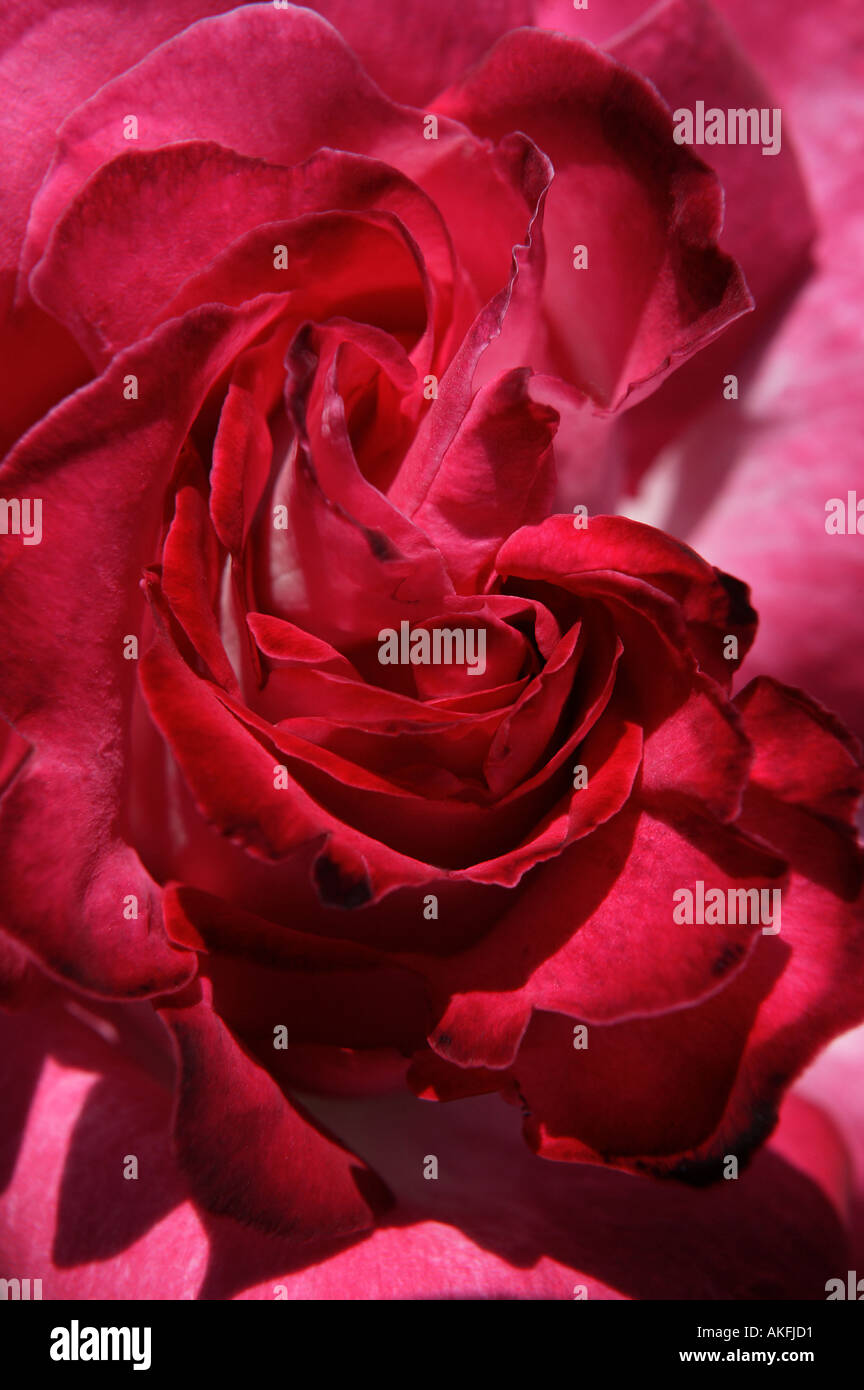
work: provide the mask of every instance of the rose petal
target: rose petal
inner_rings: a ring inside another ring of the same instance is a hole
[[[619,404],[634,385],[650,380],[653,387],[671,363],[689,355],[752,305],[739,270],[715,245],[721,222],[721,193],[711,174],[687,151],[673,143],[669,116],[649,86],[594,48],[561,36],[524,28],[502,38],[483,62],[439,100],[439,107],[483,136],[499,138],[514,130],[524,131],[554,163],[555,175],[547,198],[543,229],[547,258],[543,308],[556,348],[548,363],[534,359],[531,365],[567,379],[604,406]],[[573,270],[573,243],[588,246],[589,270]],[[651,192],[644,185],[645,170],[651,170]]]
[[[175,1138],[180,1166],[197,1200],[217,1215],[227,1215],[269,1233],[304,1239],[352,1235],[371,1226],[375,1213],[388,1205],[387,1189],[355,1156],[325,1135],[281,1092],[267,1072],[239,1047],[227,1028],[204,1001],[195,1002],[191,998],[160,1010],[176,1041],[179,1071],[179,1097],[175,1118]]]
[[[783,110],[784,130],[793,130],[820,220],[817,272],[777,330],[762,361],[742,373],[740,402],[721,401],[670,455],[662,471],[667,500],[652,512],[652,519],[751,584],[760,614],[760,635],[748,668],[800,686],[840,714],[849,726],[863,734],[860,654],[864,649],[864,609],[858,600],[864,578],[864,552],[860,537],[825,534],[826,503],[860,487],[862,423],[859,326],[848,308],[862,299],[857,161],[836,156],[839,131],[849,151],[861,144],[862,110],[858,53],[862,39],[860,13],[843,3],[816,12],[807,4],[754,6],[730,0],[722,6],[770,83]]]
[[[763,156],[761,145],[704,145],[697,152],[717,173],[724,190],[723,248],[738,261],[756,305],[755,312],[740,320],[722,339],[684,365],[651,399],[635,407],[621,425],[631,482],[639,477],[655,453],[707,403],[720,399],[725,375],[733,371],[745,353],[772,331],[779,307],[810,270],[809,249],[816,231],[794,145],[795,133],[782,110],[781,149],[773,156]],[[654,83],[672,110],[694,109],[697,101],[722,109],[769,109],[779,107],[779,99],[768,91],[711,5],[687,0],[666,0],[611,44],[611,53]]]
[[[24,1109],[8,1139],[21,1151],[14,1178],[0,1205],[0,1262],[4,1276],[42,1278],[44,1299],[154,1298],[433,1299],[784,1298],[824,1299],[825,1281],[848,1267],[848,1254],[832,1198],[831,1176],[843,1157],[829,1130],[822,1159],[812,1159],[813,1116],[805,1136],[797,1125],[782,1157],[769,1149],[735,1182],[707,1191],[641,1181],[606,1171],[549,1164],[529,1153],[519,1137],[515,1114],[491,1098],[441,1108],[404,1098],[316,1103],[325,1122],[367,1155],[398,1195],[396,1223],[382,1227],[362,1241],[318,1241],[307,1247],[195,1212],[167,1142],[166,1096],[137,1070],[93,1053],[72,1052],[56,1021],[24,1034],[19,1020],[13,1033],[0,1021],[4,1039],[0,1055],[23,1091]],[[137,1182],[122,1180],[124,1153],[143,1157]],[[31,1101],[29,1094],[46,1048],[60,1045],[62,1061],[47,1061]],[[423,1180],[427,1154],[439,1159],[438,1181]],[[51,1259],[56,1240],[65,1242],[64,1263]]]
[[[436,210],[419,188],[395,170],[373,160],[335,150],[321,150],[293,168],[249,159],[212,143],[174,143],[163,149],[125,152],[97,171],[63,213],[31,278],[31,290],[38,302],[68,326],[97,362],[150,331],[189,280],[202,282],[199,302],[215,298],[211,266],[235,242],[263,224],[293,221],[334,210],[391,213],[420,242],[425,262],[437,283],[452,279],[452,250]],[[305,249],[291,246],[287,270],[274,278],[286,288],[305,290],[310,305],[309,282],[327,306],[335,295],[321,274],[296,264]],[[131,215],[149,248],[146,260],[136,255],[127,233]],[[273,268],[273,237],[261,259],[262,271]],[[342,255],[325,249],[343,280]],[[353,290],[365,288],[365,276],[353,271]],[[184,303],[189,308],[193,298],[187,290]]]
[[[545,1009],[574,1017],[559,1021],[562,1041],[547,1050],[551,1090],[569,1094],[565,1056],[593,1083],[594,1055],[573,1057],[573,1023],[660,1016],[715,993],[743,963],[753,946],[753,926],[728,924],[708,929],[675,925],[673,891],[701,880],[712,888],[776,886],[782,880],[783,862],[730,830],[694,821],[678,828],[628,810],[536,873],[495,928],[471,951],[443,960],[431,974],[437,990],[452,997],[430,1043],[441,1056],[461,1066],[513,1067],[521,1079],[519,1059],[513,1061],[533,1009]],[[628,1116],[633,1108],[625,1103],[620,1110]]]
[[[368,14],[349,0],[321,0],[313,6],[340,31],[376,82],[397,101],[421,106],[481,57],[502,33],[531,21],[531,0],[478,0],[467,10],[455,0],[447,0],[433,10],[415,11],[394,0],[376,6],[374,25],[370,25]]]
[[[92,173],[128,146],[123,134],[123,116],[133,110],[139,117],[138,151],[189,140],[209,140],[244,155],[288,165],[299,163],[323,147],[369,155],[403,169],[432,194],[457,240],[464,243],[463,258],[489,297],[506,279],[515,227],[524,214],[518,189],[513,184],[509,160],[440,114],[437,140],[424,139],[423,112],[394,104],[374,85],[335,29],[308,9],[242,6],[204,21],[160,46],[130,72],[105,85],[61,125],[54,163],[33,205],[22,260],[22,276],[28,277],[63,209]],[[478,238],[476,224],[459,186],[468,177],[493,220],[495,236]],[[261,107],[260,92],[279,91],[280,99]],[[214,69],[223,75],[218,85],[213,82]],[[285,71],[294,75],[286,87]]]
[[[864,935],[862,855],[845,825],[797,803],[795,779],[787,789],[777,782],[784,761],[769,750],[744,804],[741,829],[772,844],[790,863],[789,884],[782,889],[781,933],[761,936],[745,967],[720,994],[690,1011],[663,1019],[655,1036],[650,1025],[629,1025],[602,1038],[611,1049],[599,1058],[600,1071],[636,1068],[641,1082],[626,1113],[630,1130],[623,1145],[632,1153],[651,1139],[666,1155],[676,1128],[684,1153],[659,1165],[698,1181],[718,1172],[723,1154],[747,1155],[772,1127],[783,1090],[833,1035],[860,1022],[864,1009],[859,985]],[[543,1050],[537,1037],[531,1049],[526,1076],[514,1065],[521,1091],[530,1099],[532,1087],[541,1112],[529,1122],[530,1135],[544,1152],[573,1158],[581,1149],[563,1134],[594,1124],[589,1145],[605,1153],[619,1151],[624,1132],[615,1128],[624,1111],[613,1118],[598,1104],[589,1118],[590,1074],[595,1061],[587,1050],[578,1099],[555,1091],[547,1066],[538,1066]],[[780,736],[801,727],[802,716],[809,717],[809,742],[823,745],[835,790],[828,803],[845,800],[850,776],[848,759],[838,755],[836,736],[821,712],[776,686],[770,693]],[[666,1065],[679,1067],[679,1104],[674,1116],[658,1098],[673,1096]],[[694,1077],[699,1074],[700,1115],[680,1103],[684,1094],[695,1098]],[[824,778],[817,788],[817,808],[826,801]],[[740,702],[746,732],[748,725],[746,691]],[[541,1028],[561,1029],[549,1015]],[[759,711],[759,691],[750,700]]]
[[[458,593],[482,590],[490,575],[495,554],[509,533],[548,514],[552,488],[550,447],[557,419],[556,413],[533,403],[528,394],[529,372],[516,369],[501,376],[477,393],[427,492],[412,506],[411,517],[444,555]]]
[[[168,946],[161,933],[159,892],[117,826],[135,665],[123,659],[125,637],[138,634],[143,612],[137,581],[155,546],[161,518],[162,492],[192,420],[214,378],[247,338],[277,310],[267,301],[246,312],[211,308],[167,326],[138,349],[117,359],[106,375],[62,405],[22,442],[3,467],[3,494],[43,498],[44,526],[41,545],[7,548],[0,581],[3,594],[2,686],[5,711],[34,749],[0,802],[0,850],[7,884],[4,926],[53,970],[97,993],[141,994],[175,987],[189,975],[189,961]],[[139,400],[124,399],[124,382],[130,373],[140,380]],[[150,375],[154,358],[160,362],[160,388],[154,393]],[[130,894],[137,899],[138,917],[124,917]],[[69,538],[84,534],[89,544],[70,547]],[[76,814],[68,813],[72,785]]]

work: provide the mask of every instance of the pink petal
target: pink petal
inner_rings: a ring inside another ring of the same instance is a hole
[[[589,1298],[824,1298],[825,1280],[847,1266],[847,1250],[834,1202],[842,1153],[830,1129],[811,1110],[804,1133],[796,1115],[777,1135],[781,1150],[766,1150],[739,1179],[708,1191],[635,1180],[619,1174],[547,1164],[524,1149],[515,1113],[489,1099],[441,1107],[397,1097],[359,1102],[316,1102],[325,1122],[356,1145],[385,1177],[399,1199],[394,1218],[362,1241],[315,1241],[306,1247],[197,1213],[168,1148],[168,1092],[78,1022],[54,1016],[27,1030],[0,1017],[3,1045],[4,1086],[17,1095],[18,1113],[1,1153],[4,1173],[17,1152],[14,1174],[0,1202],[0,1264],[4,1277],[42,1278],[44,1299],[214,1298],[288,1299],[574,1299],[582,1285]],[[141,1156],[138,1181],[123,1181],[123,1158],[131,1153]],[[424,1181],[425,1159],[432,1153],[440,1160],[438,1181]],[[55,1054],[42,1068],[46,1044]]]
[[[720,397],[724,377],[747,351],[774,329],[779,308],[810,269],[809,249],[816,231],[795,149],[795,133],[783,108],[781,149],[777,155],[763,157],[761,145],[703,145],[695,151],[718,175],[725,195],[721,246],[738,261],[757,310],[736,323],[727,335],[685,364],[652,398],[636,407],[621,424],[631,479],[638,477],[659,449],[700,410]],[[779,106],[779,97],[766,89],[762,75],[753,69],[713,7],[693,0],[666,0],[611,43],[612,54],[653,82],[671,109],[693,108],[699,99],[708,107],[772,109]]]
[[[672,141],[671,119],[649,86],[592,47],[560,36],[523,28],[501,39],[484,61],[440,99],[438,106],[479,134],[498,139],[514,130],[524,131],[553,162],[555,172],[546,205],[543,230],[547,256],[543,309],[555,347],[546,362],[533,359],[532,366],[567,379],[604,406],[619,404],[634,385],[656,378],[706,342],[752,305],[735,263],[716,248],[722,209],[719,187],[701,163]],[[573,269],[573,244],[588,246],[588,270]]]
[[[455,0],[446,0],[433,8],[413,9],[393,0],[375,4],[374,23],[370,23],[370,12],[349,0],[320,0],[313,6],[339,30],[376,82],[395,100],[421,106],[478,60],[502,33],[531,21],[531,0],[477,0],[467,9]]]
[[[849,307],[862,301],[858,170],[854,158],[838,158],[838,133],[850,152],[861,145],[863,112],[858,54],[862,40],[862,20],[856,7],[840,4],[816,11],[805,3],[758,7],[731,0],[724,7],[783,108],[784,130],[793,131],[819,220],[818,270],[774,334],[761,361],[740,373],[741,401],[719,401],[670,458],[663,480],[670,500],[652,513],[655,520],[749,583],[760,615],[760,634],[747,670],[767,673],[808,690],[860,733],[864,609],[858,599],[864,580],[864,550],[860,537],[825,534],[826,502],[861,487],[864,428],[860,382],[860,327]]]
[[[203,21],[156,49],[132,70],[104,86],[61,124],[54,163],[32,207],[21,273],[28,277],[64,207],[95,171],[129,146],[123,135],[123,118],[130,110],[139,116],[138,152],[189,140],[210,141],[242,154],[286,165],[295,165],[323,147],[370,155],[404,170],[425,188],[427,180],[449,228],[463,223],[480,274],[494,268],[498,284],[505,278],[513,239],[506,226],[518,204],[497,174],[495,154],[441,114],[437,141],[423,139],[423,112],[394,104],[371,81],[346,43],[324,19],[301,7],[278,12],[272,5],[245,6]],[[495,211],[502,238],[479,242],[459,183],[470,175],[476,182],[474,196],[482,191],[485,206]],[[278,92],[278,99],[261,104],[261,92]],[[216,69],[222,74],[218,85],[212,81]]]
[[[130,10],[111,0],[87,0],[85,4],[7,4],[0,19],[0,139],[6,154],[0,202],[0,354],[4,363],[4,393],[0,435],[0,454],[55,403],[90,378],[86,360],[70,336],[26,297],[12,310],[20,254],[32,201],[51,160],[58,126],[69,113],[111,78],[129,68],[166,39],[202,17],[230,5],[213,0],[147,0]]]

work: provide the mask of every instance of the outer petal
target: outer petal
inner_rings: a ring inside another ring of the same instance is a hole
[[[44,503],[41,545],[5,544],[0,579],[3,595],[2,694],[6,713],[34,749],[0,802],[0,848],[7,887],[4,925],[52,969],[99,993],[140,994],[173,988],[189,975],[189,961],[169,947],[162,936],[158,890],[125,840],[118,813],[124,784],[125,745],[136,668],[122,657],[125,635],[137,635],[143,611],[138,585],[141,570],[155,552],[163,491],[188,429],[213,380],[247,339],[277,310],[265,300],[245,311],[206,310],[171,324],[133,352],[116,360],[104,377],[63,404],[24,440],[3,468],[4,495],[40,496]],[[122,386],[127,372],[139,376],[140,399],[125,401]],[[124,899],[132,893],[138,900],[138,918],[123,918]],[[160,361],[160,388],[153,385],[154,361]]]
[[[864,38],[864,20],[857,5],[835,4],[815,10],[801,0],[781,7],[728,0],[723,7],[776,93],[786,126],[794,132],[819,218],[818,271],[776,332],[761,362],[742,371],[740,402],[720,401],[656,472],[650,518],[751,583],[760,613],[760,636],[748,667],[804,687],[863,734],[861,690],[864,679],[864,608],[858,599],[864,582],[864,545],[860,536],[826,535],[826,502],[857,488],[859,501],[864,464],[859,322],[849,307],[863,300],[859,174],[864,127],[859,55]]]
[[[746,1157],[772,1128],[783,1089],[836,1033],[860,1022],[864,1011],[864,912],[862,908],[862,855],[848,821],[849,789],[860,785],[860,770],[822,711],[782,688],[757,686],[739,696],[745,730],[756,732],[767,708],[771,709],[778,736],[757,761],[740,824],[746,832],[772,844],[790,863],[790,882],[782,891],[781,933],[761,935],[746,966],[721,993],[690,1011],[649,1024],[612,1028],[577,1079],[574,1094],[557,1091],[541,1058],[562,1025],[547,1014],[526,1044],[526,1073],[515,1063],[521,1091],[538,1112],[527,1124],[535,1143],[550,1156],[574,1157],[584,1149],[564,1137],[569,1125],[574,1135],[593,1129],[587,1147],[605,1154],[642,1151],[657,1156],[659,1169],[700,1182],[719,1175],[724,1154]],[[791,740],[802,741],[821,768],[812,808],[802,803],[800,782],[784,777]],[[611,1073],[640,1078],[629,1104],[613,1117],[599,1099]],[[688,1116],[683,1098],[699,1096],[698,1105]]]
[[[6,271],[17,266],[18,252],[31,202],[51,157],[57,125],[76,107],[110,79],[139,61],[145,54],[201,17],[230,7],[213,0],[145,0],[131,11],[118,0],[87,0],[86,5],[25,0],[10,0],[4,7],[0,32],[0,133],[7,156],[0,212],[2,263]]]
[[[861,1076],[864,1069],[864,1028],[858,1028],[835,1041],[803,1076],[796,1087],[797,1092],[821,1107],[831,1118],[851,1151],[853,1170],[849,1176],[853,1252],[851,1267],[860,1269],[864,1260],[864,1091],[861,1086]]]
[[[381,88],[397,100],[417,106],[427,102],[483,55],[500,35],[531,20],[531,0],[477,0],[467,9],[457,0],[446,0],[432,8],[406,6],[399,0],[388,0],[375,6],[374,23],[370,23],[370,12],[348,0],[320,0],[313,6],[339,30]]]
[[[513,1060],[534,1008],[572,1016],[570,1025],[547,1056],[551,1086],[568,1093],[568,1065],[584,1072],[581,1052],[574,1053],[572,1022],[605,1021],[661,1016],[715,993],[743,963],[754,946],[754,928],[727,924],[709,929],[673,924],[673,892],[698,880],[717,887],[776,886],[783,881],[783,862],[738,834],[694,819],[682,826],[671,827],[649,816],[625,812],[535,874],[504,918],[472,951],[443,960],[432,974],[438,989],[452,995],[430,1042],[437,1053],[461,1066],[507,1067]]]
[[[533,23],[539,27],[562,32],[604,47],[621,31],[626,29],[642,17],[647,7],[646,0],[608,0],[602,5],[589,5],[583,9],[577,9],[569,3],[562,4],[560,0],[533,0]]]
[[[139,151],[187,140],[210,140],[242,154],[288,165],[297,164],[323,147],[370,155],[405,171],[431,193],[456,239],[465,242],[465,254],[485,300],[505,281],[513,242],[509,226],[524,213],[503,161],[481,141],[441,114],[437,141],[423,139],[423,112],[394,104],[373,83],[336,30],[312,11],[292,6],[282,11],[265,4],[242,7],[203,22],[162,46],[130,72],[108,84],[70,115],[61,128],[54,163],[33,205],[21,264],[24,279],[42,253],[54,224],[73,194],[112,156],[129,149],[123,135],[123,118],[129,110],[139,113]],[[463,192],[463,180],[471,180],[473,195],[481,197],[496,236],[478,238],[476,222]],[[261,91],[279,94],[262,104]]]
[[[3,362],[4,386],[0,439],[0,453],[60,398],[90,377],[86,361],[68,334],[28,299],[12,311],[19,256],[32,201],[50,161],[57,127],[70,112],[112,77],[135,64],[154,47],[203,16],[230,7],[231,0],[147,0],[131,9],[116,0],[86,0],[85,4],[31,0],[9,0],[0,17],[0,140],[5,153],[0,206],[0,358]]]
[[[268,1073],[243,1051],[216,1013],[203,1000],[195,1001],[190,990],[187,997],[160,1010],[176,1040],[179,1070],[175,1133],[180,1164],[197,1199],[212,1213],[227,1215],[269,1233],[305,1239],[352,1235],[371,1226],[375,1211],[389,1204],[386,1189],[354,1156],[320,1132],[301,1109],[282,1093]]]
[[[4,1089],[13,1083],[20,1102],[14,1128],[7,1129],[0,1164],[9,1175],[9,1144],[20,1157],[0,1205],[0,1277],[42,1277],[44,1298],[307,1299],[572,1299],[583,1285],[589,1298],[824,1298],[824,1281],[849,1265],[837,1204],[843,1155],[835,1135],[812,1109],[806,1118],[807,1147],[796,1115],[777,1132],[784,1149],[764,1152],[738,1181],[708,1192],[642,1182],[618,1174],[546,1164],[524,1148],[514,1113],[490,1099],[442,1108],[400,1097],[327,1106],[326,1120],[377,1165],[398,1195],[397,1217],[363,1241],[317,1242],[309,1247],[196,1213],[167,1143],[168,1092],[79,1022],[45,1017],[32,1029],[0,1019]],[[138,1181],[122,1180],[124,1154],[140,1155]],[[439,1156],[439,1181],[423,1181],[424,1157]]]
[[[499,138],[516,129],[528,133],[556,167],[543,221],[547,258],[543,307],[552,343],[547,361],[532,364],[569,380],[604,406],[618,404],[635,384],[656,378],[752,306],[736,264],[716,248],[722,209],[720,189],[704,165],[672,140],[670,117],[647,84],[590,46],[559,36],[522,28],[502,39],[483,62],[439,100],[439,108],[487,137]],[[588,269],[573,269],[574,243],[588,247]]]
[[[655,455],[705,405],[721,399],[724,374],[734,371],[745,352],[761,344],[775,328],[779,309],[810,269],[809,249],[816,231],[795,149],[796,131],[785,108],[781,111],[781,148],[775,156],[763,156],[760,145],[699,146],[698,154],[718,173],[724,192],[723,248],[739,261],[757,310],[736,323],[726,335],[683,366],[651,399],[635,407],[621,425],[631,484]],[[701,0],[666,0],[613,42],[610,50],[618,59],[651,80],[672,109],[693,109],[697,100],[721,108],[778,108],[780,99],[767,90],[711,4]]]
[[[425,264],[436,281],[452,278],[451,247],[437,211],[420,189],[398,171],[372,160],[326,148],[292,168],[242,156],[210,142],[192,141],[159,149],[121,153],[97,172],[66,208],[31,279],[31,291],[41,305],[70,328],[94,360],[100,361],[149,332],[189,283],[201,282],[203,301],[216,298],[214,262],[238,240],[264,224],[287,223],[330,211],[375,211],[393,214],[419,244]],[[282,238],[275,231],[259,258],[259,286],[269,274],[276,284],[301,296],[301,315],[315,316],[317,298],[325,307],[319,316],[332,315],[333,290],[303,244],[289,247],[289,271],[273,276],[272,244]],[[348,284],[361,305],[371,274],[355,268]],[[224,292],[237,302],[238,266],[223,276]],[[149,252],[143,260],[128,236],[130,216]],[[344,251],[325,246],[335,271],[341,275]]]

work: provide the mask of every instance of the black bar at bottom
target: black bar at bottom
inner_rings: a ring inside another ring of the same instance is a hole
[[[305,1304],[236,1302],[7,1302],[0,1313],[6,1363],[47,1374],[49,1383],[61,1384],[71,1376],[91,1379],[102,1372],[157,1377],[187,1372],[194,1375],[269,1374],[280,1367],[288,1380],[316,1357],[331,1377],[343,1355],[347,1372],[353,1375],[384,1355],[393,1372],[412,1373],[407,1351],[427,1380],[437,1360],[452,1373],[455,1363],[473,1379],[464,1357],[467,1334],[474,1364],[487,1381],[499,1358],[506,1362],[518,1347],[531,1359],[567,1350],[566,1360],[575,1374],[589,1370],[591,1353],[600,1358],[605,1371],[665,1371],[672,1367],[760,1365],[771,1371],[804,1365],[824,1378],[857,1364],[864,1335],[864,1309],[833,1302],[788,1302],[778,1303],[578,1301],[555,1304],[519,1301],[500,1324],[492,1308],[483,1313],[478,1301],[464,1302],[460,1312],[451,1301],[419,1301],[413,1313],[400,1306],[397,1324],[387,1306],[367,1301]]]

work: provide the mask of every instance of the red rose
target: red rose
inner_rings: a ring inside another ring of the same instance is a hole
[[[636,484],[658,449],[664,421],[688,422],[716,387],[719,353],[751,350],[804,263],[812,229],[793,156],[783,154],[761,211],[787,207],[783,257],[751,256],[740,217],[721,249],[722,185],[692,149],[674,142],[672,114],[653,86],[659,36],[681,12],[677,4],[608,53],[562,33],[509,26],[528,16],[483,17],[439,66],[379,89],[351,50],[369,41],[304,9],[248,6],[177,31],[196,11],[133,26],[105,68],[86,58],[40,187],[21,173],[6,333],[21,368],[5,424],[11,448],[0,478],[10,520],[2,555],[0,861],[6,886],[0,942],[7,1004],[44,1011],[64,1049],[63,1010],[159,1075],[172,1042],[177,1198],[275,1237],[348,1238],[413,1209],[377,1154],[390,1105],[500,1094],[518,1108],[533,1153],[567,1162],[552,1184],[577,1182],[581,1162],[704,1185],[743,1169],[774,1128],[784,1091],[827,1041],[862,1019],[861,859],[853,823],[862,781],[857,745],[812,698],[765,675],[733,694],[733,678],[756,632],[748,588],[663,531],[614,514],[620,476]],[[434,1106],[415,1172],[434,1179],[451,1124]],[[58,1214],[54,1264],[82,1264],[74,1219]],[[751,73],[728,48],[729,104],[756,101]],[[784,1292],[813,1297],[807,1277],[793,1269]]]

